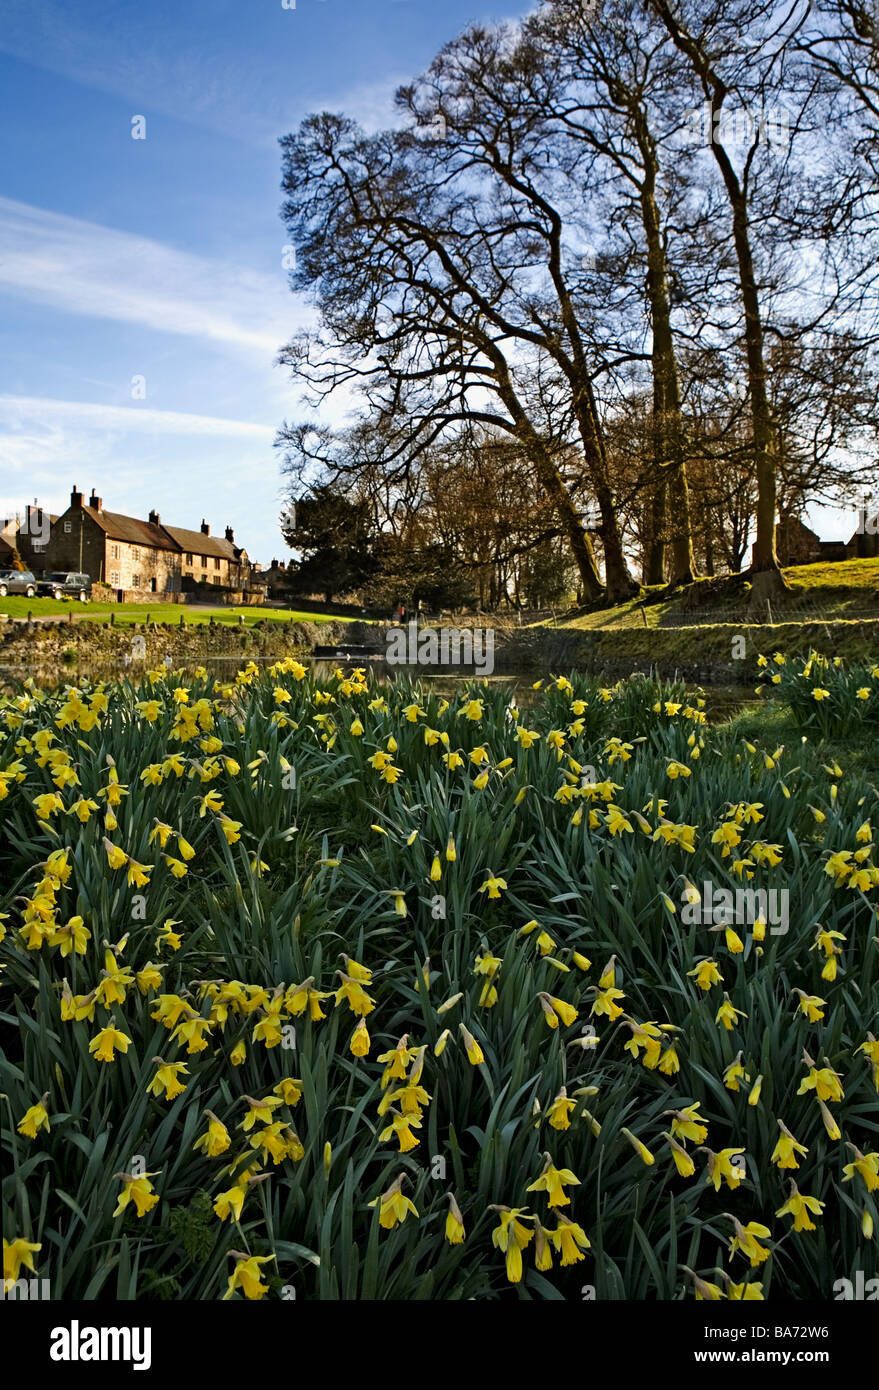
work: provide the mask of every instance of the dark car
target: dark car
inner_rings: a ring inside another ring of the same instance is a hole
[[[32,598],[37,593],[37,582],[33,573],[26,570],[21,571],[11,570],[0,570],[0,598],[10,594],[22,594]]]
[[[86,574],[73,572],[53,572],[44,575],[37,585],[37,591],[42,596],[52,597],[56,599],[73,598],[85,603],[91,598],[92,582],[90,576]]]

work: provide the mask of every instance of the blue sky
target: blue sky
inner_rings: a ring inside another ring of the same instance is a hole
[[[287,287],[277,139],[313,109],[345,110],[371,129],[393,120],[393,90],[425,67],[439,47],[472,20],[516,18],[530,8],[529,0],[299,0],[291,10],[279,0],[76,0],[0,0],[0,517],[14,514],[35,498],[53,511],[64,510],[72,484],[96,489],[108,508],[144,517],[154,506],[169,523],[197,527],[204,517],[215,532],[233,524],[237,540],[262,564],[286,552],[276,523],[283,493],[274,433],[283,419],[301,417],[294,386],[273,358],[309,312]],[[849,537],[851,513],[811,512],[825,538]],[[145,118],[146,139],[132,140],[132,120]]]
[[[424,68],[438,48],[471,20],[516,17],[530,6],[523,0],[300,0],[289,10],[278,0],[159,0],[81,0],[74,6],[51,0],[0,0],[0,483],[0,514],[11,515],[35,498],[53,511],[64,510],[72,484],[97,490],[108,508],[143,517],[154,506],[168,523],[197,527],[204,516],[216,533],[230,523],[252,557],[264,563],[285,552],[277,526],[282,484],[273,437],[282,419],[299,415],[294,386],[273,357],[309,311],[288,289],[284,268],[278,139],[313,109],[345,110],[373,128],[391,121],[394,88]],[[146,139],[132,140],[132,119],[145,117]]]

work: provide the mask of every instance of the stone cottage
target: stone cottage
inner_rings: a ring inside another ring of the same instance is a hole
[[[163,524],[158,512],[153,510],[145,520],[107,510],[93,490],[87,503],[74,484],[68,509],[51,524],[48,542],[34,558],[34,571],[73,570],[89,574],[93,581],[106,583],[115,589],[170,594],[205,583],[233,590],[246,590],[251,567],[245,550],[235,544],[232,527],[227,527],[223,537],[211,536],[209,524],[203,520],[198,531]]]

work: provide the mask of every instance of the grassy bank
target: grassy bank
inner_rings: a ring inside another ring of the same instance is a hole
[[[735,624],[704,624],[673,627],[659,631],[634,625],[614,627],[566,625],[515,630],[505,635],[497,646],[503,657],[542,670],[548,665],[563,669],[573,666],[592,671],[606,670],[616,678],[627,670],[655,668],[669,677],[677,670],[691,678],[744,685],[754,673],[754,663],[759,653],[780,651],[786,658],[805,657],[815,647],[852,662],[873,659],[879,654],[879,618],[857,620],[805,621],[767,625],[741,621]]]
[[[543,625],[566,626],[589,631],[624,628],[661,629],[678,627],[682,622],[706,626],[721,623],[740,625],[748,620],[747,587],[724,594],[721,581],[704,579],[667,598],[665,585],[644,589],[637,598],[613,607],[546,621]],[[790,567],[783,570],[790,591],[772,604],[772,616],[778,624],[803,621],[851,621],[870,617],[879,618],[879,558]]]

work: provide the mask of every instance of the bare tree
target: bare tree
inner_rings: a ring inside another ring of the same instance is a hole
[[[548,397],[539,384],[548,369],[545,331],[530,327],[517,312],[514,266],[498,262],[497,248],[520,229],[503,218],[485,226],[471,187],[440,178],[434,149],[401,131],[368,138],[349,121],[325,114],[305,121],[298,135],[284,138],[285,219],[300,248],[295,284],[314,291],[321,313],[321,331],[301,334],[282,353],[281,360],[322,399],[343,387],[356,389],[373,419],[369,444],[402,481],[418,453],[460,421],[477,421],[508,431],[531,462],[536,480],[556,507],[578,569],[584,596],[594,600],[603,589],[583,519],[558,467],[552,429],[539,417]],[[285,426],[280,439],[290,455],[339,469],[338,450],[304,426]]]

